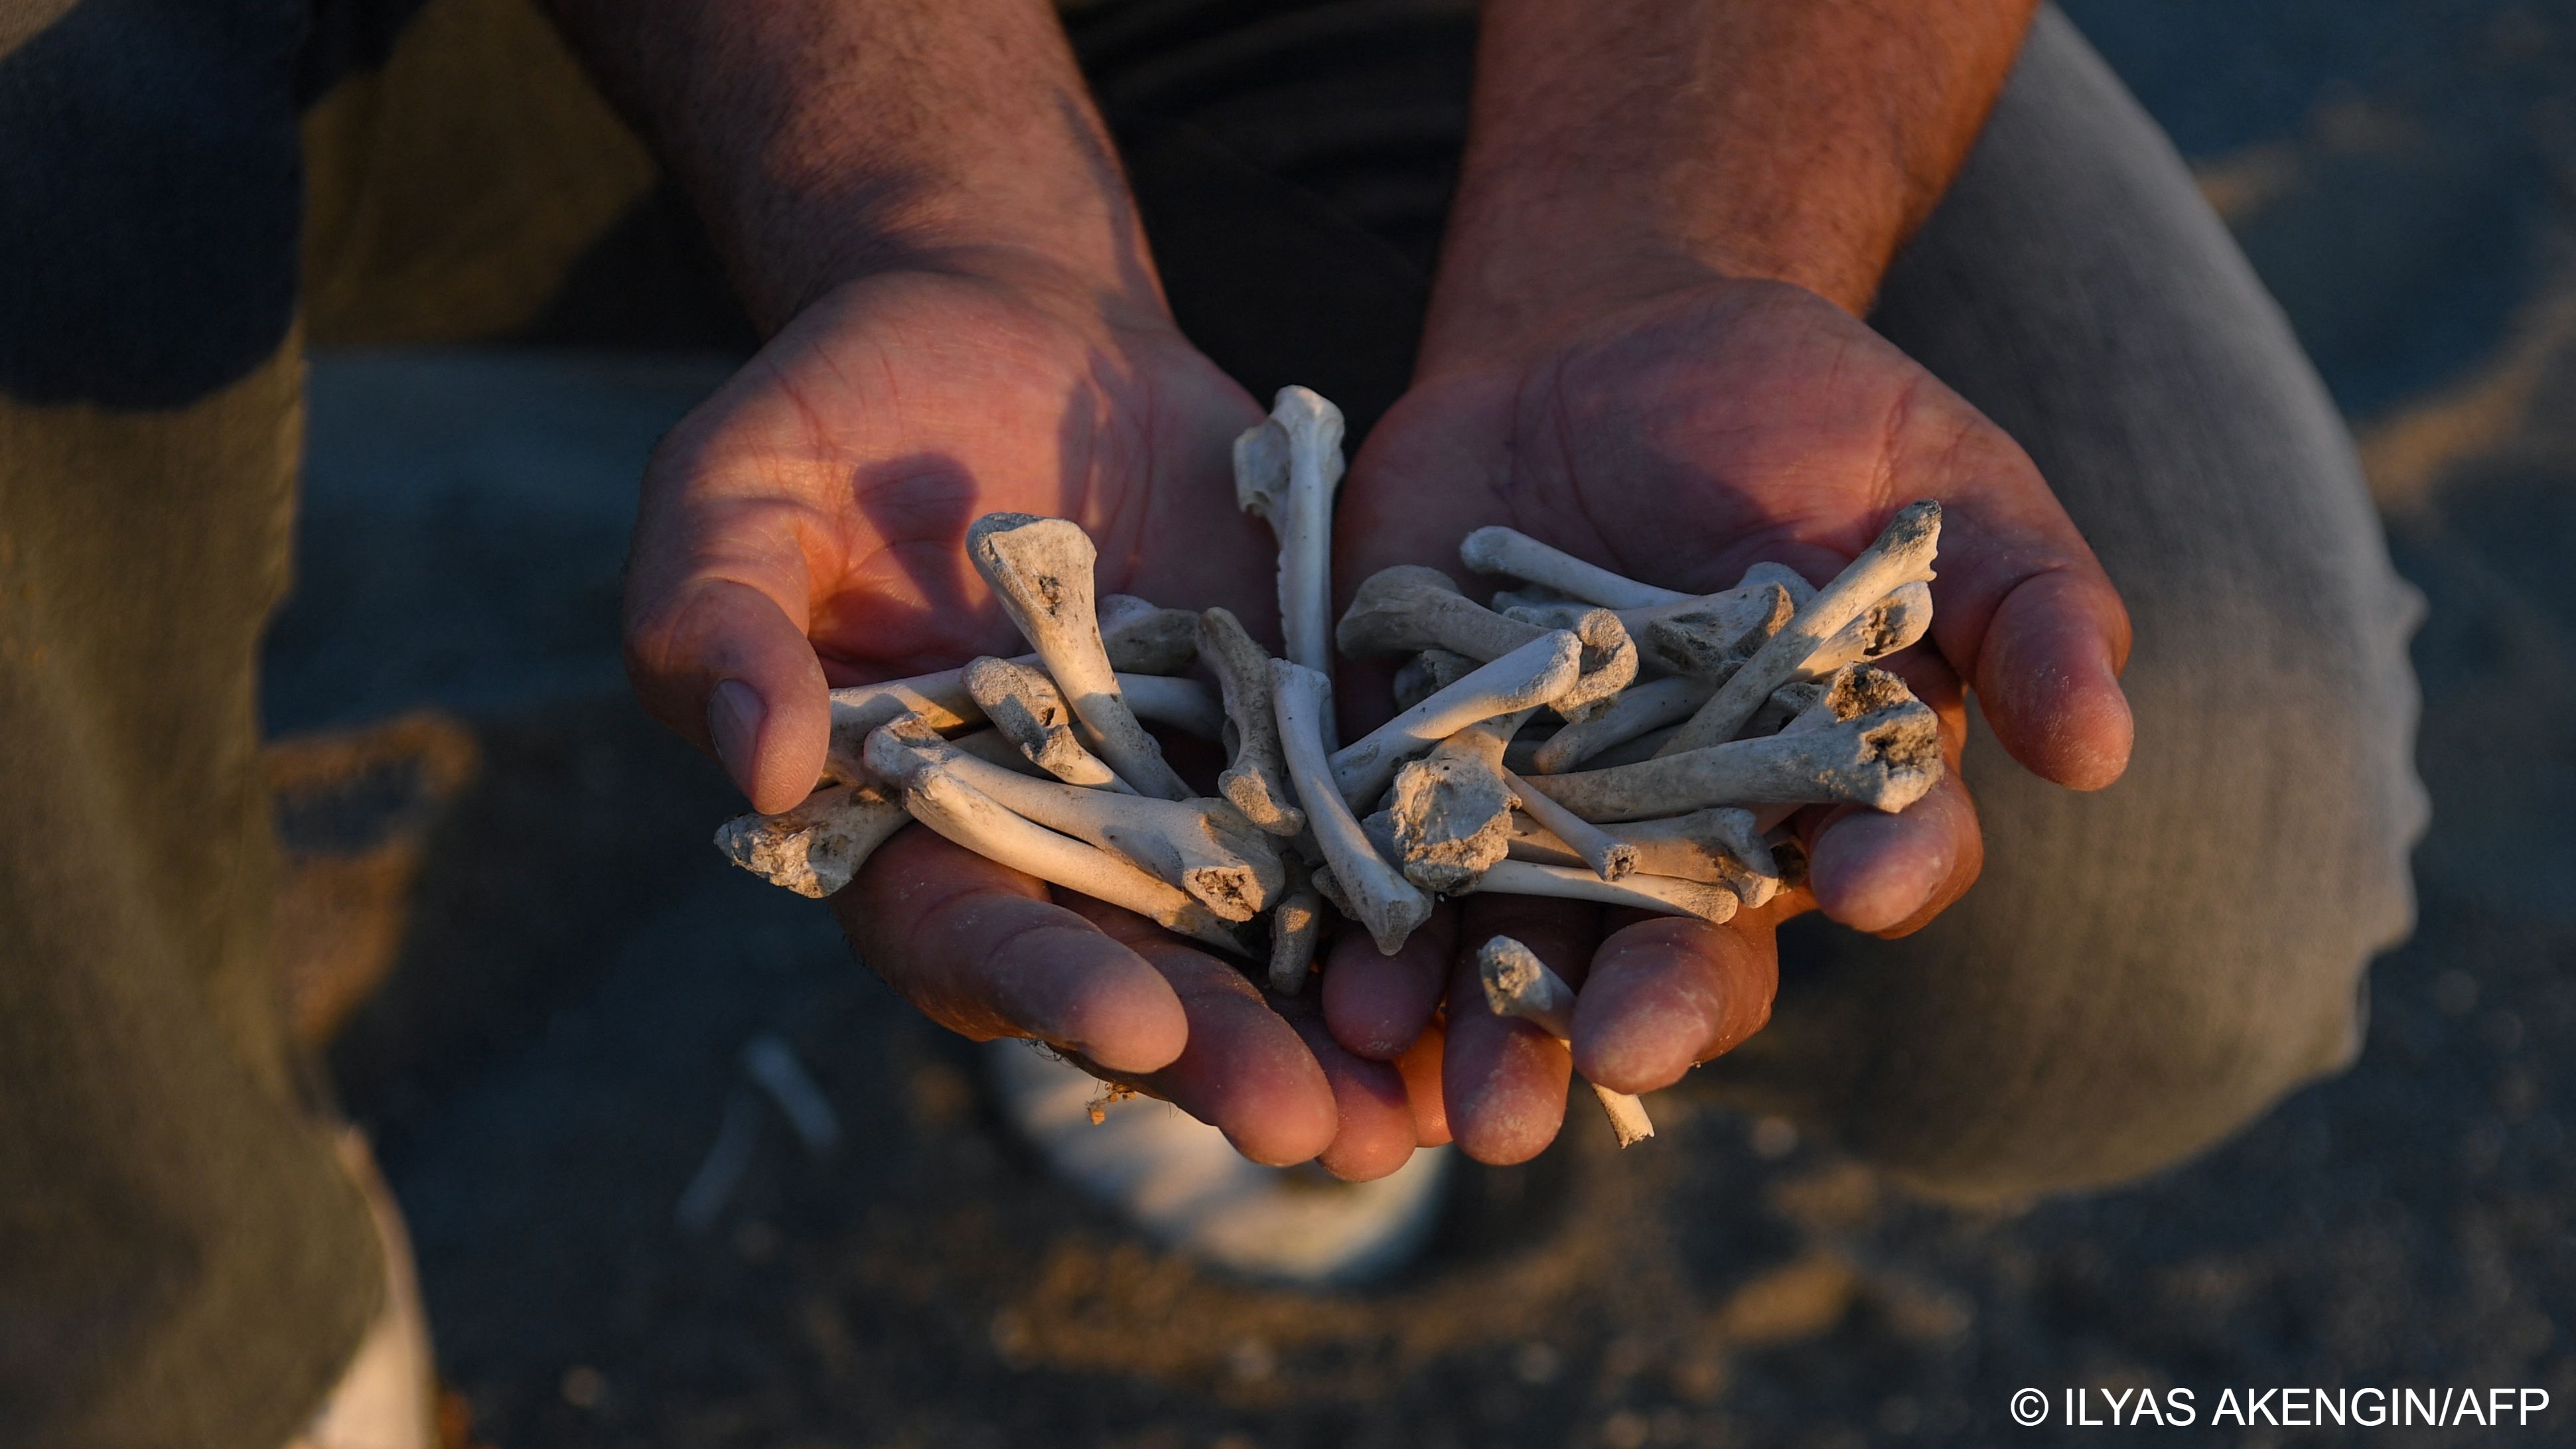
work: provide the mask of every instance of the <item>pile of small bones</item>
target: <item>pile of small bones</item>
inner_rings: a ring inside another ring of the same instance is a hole
[[[1821,591],[1781,564],[1754,564],[1735,588],[1699,597],[1632,581],[1502,526],[1473,530],[1459,549],[1466,569],[1519,581],[1481,606],[1441,570],[1399,565],[1367,578],[1335,628],[1329,614],[1330,507],[1342,471],[1340,411],[1313,392],[1292,386],[1233,449],[1238,502],[1275,530],[1285,658],[1273,658],[1225,608],[1194,614],[1093,590],[1094,545],[1071,521],[997,512],[973,523],[968,553],[1035,653],[832,693],[832,748],[823,786],[790,812],[728,821],[716,843],[738,865],[810,897],[841,890],[878,845],[910,820],[1005,866],[1127,909],[1235,957],[1266,961],[1270,989],[1293,995],[1311,971],[1328,901],[1392,955],[1442,898],[1479,892],[1564,897],[1721,922],[1795,883],[1803,862],[1780,826],[1801,805],[1839,801],[1899,812],[1932,788],[1944,769],[1934,713],[1874,661],[1916,642],[1927,628],[1940,507],[1927,500],[1898,509],[1876,542]],[[1520,943],[1498,935],[1479,954],[1491,1008],[1567,1037],[1574,992]],[[1394,719],[1338,748],[1330,676],[1334,643],[1345,656],[1401,655]],[[1166,763],[1148,722],[1218,742],[1229,758],[1212,797],[1195,790]],[[1601,1091],[1623,1145],[1652,1131],[1634,1097]],[[1181,676],[1195,661],[1218,689]]]

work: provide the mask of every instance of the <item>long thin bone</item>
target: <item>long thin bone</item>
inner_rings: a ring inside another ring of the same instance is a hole
[[[1662,750],[1665,757],[1732,741],[1773,690],[1797,677],[1808,661],[1840,631],[1885,596],[1909,584],[1931,582],[1942,513],[1937,501],[1922,500],[1899,508],[1874,543],[1737,671]]]
[[[1286,884],[1285,869],[1272,842],[1219,801],[1175,802],[1080,788],[1023,776],[993,766],[956,748],[912,721],[899,721],[870,736],[866,762],[884,778],[911,783],[927,770],[945,772],[1017,815],[1111,853],[1186,892],[1221,919],[1244,922],[1268,907]]]
[[[1012,869],[1146,916],[1168,929],[1249,959],[1257,954],[1240,933],[1187,894],[1096,847],[1051,831],[1010,811],[943,770],[923,770],[903,788],[905,807],[915,819],[962,847]]]
[[[1301,990],[1309,974],[1318,943],[1321,924],[1321,896],[1302,863],[1292,855],[1287,860],[1289,883],[1271,914],[1271,947],[1268,968],[1270,990],[1281,995],[1295,995]]]
[[[1795,606],[1783,585],[1766,582],[1664,604],[1615,611],[1616,618],[1634,640],[1644,667],[1720,681],[1795,615]],[[1538,627],[1572,628],[1590,606],[1578,603],[1516,604],[1499,612]]]
[[[1544,794],[1526,785],[1517,775],[1505,776],[1526,813],[1574,851],[1602,881],[1617,881],[1641,868],[1638,849],[1580,818]]]
[[[1270,689],[1268,654],[1229,611],[1211,607],[1200,616],[1199,655],[1217,675],[1232,733],[1232,760],[1219,779],[1219,792],[1257,826],[1275,835],[1293,837],[1306,828],[1306,813],[1298,806],[1280,744]]]
[[[1594,822],[1652,819],[1715,805],[1754,806],[1853,801],[1892,813],[1914,803],[1942,777],[1943,765],[1937,721],[1929,707],[1910,702],[1828,726],[1657,757],[1639,764],[1527,779],[1525,784]]]
[[[1351,914],[1367,928],[1382,954],[1393,955],[1430,913],[1433,903],[1373,850],[1340,792],[1324,750],[1324,722],[1333,713],[1330,678],[1286,659],[1270,661],[1274,708],[1294,787],[1308,812],[1310,828],[1330,866],[1333,881],[1352,906]]]
[[[1331,757],[1331,771],[1345,801],[1356,807],[1372,799],[1388,785],[1403,762],[1476,721],[1552,703],[1564,695],[1580,678],[1581,643],[1570,631],[1545,634],[1485,665],[1400,714]]]
[[[1070,707],[1042,670],[987,656],[969,662],[961,676],[970,696],[995,727],[1033,763],[1055,778],[1071,785],[1135,794],[1134,789],[1081,744]]]
[[[846,887],[874,850],[910,820],[900,803],[871,788],[844,784],[818,790],[793,809],[773,815],[744,814],[727,821],[716,833],[715,844],[733,863],[775,884],[809,897],[824,898]]]
[[[1616,610],[1682,602],[1692,596],[1630,579],[1582,560],[1505,526],[1488,526],[1471,531],[1461,543],[1459,556],[1466,567],[1477,573],[1508,576],[1541,585],[1588,603]]]
[[[1464,596],[1447,574],[1422,566],[1396,565],[1366,579],[1336,629],[1336,639],[1343,652],[1351,655],[1445,649],[1480,660],[1496,660],[1550,631],[1491,611]],[[1569,626],[1584,646],[1581,678],[1552,707],[1570,720],[1593,712],[1634,680],[1638,666],[1637,645],[1611,611],[1590,608]]]
[[[1170,800],[1188,799],[1192,792],[1163,759],[1159,747],[1123,700],[1095,620],[1092,577],[1097,553],[1090,539],[1071,521],[997,512],[978,519],[967,531],[968,554],[1040,657],[1091,736],[1096,751],[1140,793]]]
[[[1604,881],[1590,869],[1557,866],[1507,858],[1489,867],[1473,884],[1459,892],[1535,896],[1589,901],[1700,919],[1719,925],[1732,918],[1738,906],[1737,897],[1721,885],[1634,873],[1616,882]]]
[[[1531,757],[1532,768],[1539,773],[1564,773],[1597,754],[1646,733],[1688,719],[1716,690],[1714,682],[1684,676],[1640,682],[1623,691],[1603,712],[1581,722],[1569,724],[1537,746]]]
[[[1636,851],[1636,872],[1726,886],[1745,908],[1760,908],[1783,888],[1779,865],[1755,828],[1755,817],[1747,810],[1719,807],[1678,817],[1597,827]],[[1585,858],[1560,836],[1526,812],[1513,816],[1508,858],[1566,867],[1585,865]]]
[[[1386,815],[1388,835],[1384,848],[1412,882],[1426,890],[1443,894],[1462,889],[1505,855],[1512,813],[1518,800],[1500,763],[1511,734],[1527,716],[1527,712],[1469,726],[1437,744],[1425,759],[1409,762],[1396,774]]]
[[[1233,452],[1238,507],[1267,521],[1278,540],[1278,598],[1287,658],[1326,674],[1332,669],[1329,561],[1332,503],[1344,466],[1341,449],[1345,420],[1336,406],[1304,387],[1290,386],[1277,392],[1271,417],[1238,437]]]
[[[1492,1012],[1527,1020],[1561,1042],[1570,1042],[1575,992],[1528,949],[1514,938],[1497,935],[1479,950],[1479,977]],[[1589,1083],[1602,1104],[1622,1149],[1654,1135],[1654,1127],[1639,1098]]]

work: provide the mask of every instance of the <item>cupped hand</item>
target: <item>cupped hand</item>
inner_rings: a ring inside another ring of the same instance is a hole
[[[1039,265],[1005,264],[878,274],[825,293],[664,440],[648,466],[625,603],[628,671],[649,710],[717,757],[760,811],[798,803],[821,775],[828,741],[828,688],[937,669],[1026,648],[964,554],[966,528],[986,512],[1016,511],[1074,519],[1098,544],[1098,589],[1193,609],[1222,604],[1274,634],[1273,543],[1233,502],[1230,443],[1264,412],[1177,333],[1157,298],[1106,294]],[[1278,1014],[1236,969],[1126,913],[1063,894],[913,826],[883,846],[834,906],[862,959],[934,1020],[972,1037],[1036,1036],[1099,1071],[1152,1089],[1223,1129],[1250,1158],[1279,1164],[1313,1158],[1373,1176],[1389,1135],[1413,1136],[1392,1069],[1351,1056],[1318,1030]]]
[[[1767,1021],[1776,972],[1777,922],[1806,908],[1882,936],[1915,931],[1969,888],[1983,859],[1975,812],[1959,772],[1965,682],[2001,743],[2025,768],[2071,789],[2100,789],[2125,769],[2132,724],[2117,678],[2130,642],[2125,612],[2110,582],[2028,458],[1998,427],[1863,324],[1815,294],[1776,281],[1716,280],[1640,301],[1561,336],[1486,342],[1476,355],[1428,356],[1412,390],[1375,429],[1351,468],[1337,525],[1336,580],[1344,598],[1368,574],[1397,563],[1428,563],[1462,579],[1456,546],[1473,527],[1502,523],[1637,579],[1696,593],[1730,588],[1752,562],[1783,561],[1821,585],[1871,542],[1895,508],[1921,497],[1944,505],[1928,641],[1888,662],[1941,717],[1950,767],[1938,788],[1899,816],[1850,807],[1801,811],[1794,824],[1811,857],[1809,885],[1723,927],[1566,905],[1472,897],[1419,948],[1386,959],[1347,937],[1329,957],[1322,1001],[1331,1030],[1359,1056],[1396,1062],[1427,1084],[1435,1056],[1447,1133],[1480,1160],[1519,1161],[1546,1146],[1561,1121],[1569,1056],[1527,1024],[1492,1019],[1474,979],[1473,952],[1494,933],[1518,934],[1580,989],[1570,1067],[1617,1091],[1650,1092],[1743,1040]],[[1386,695],[1381,678],[1348,689],[1351,705]]]

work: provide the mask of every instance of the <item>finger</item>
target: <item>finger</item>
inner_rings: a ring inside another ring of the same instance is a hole
[[[1808,885],[1819,908],[1831,918],[1857,930],[1888,936],[1906,935],[1930,921],[1967,891],[1982,870],[1982,839],[1976,811],[1962,779],[1949,772],[1923,798],[1896,815],[1851,805],[1829,813],[1810,838]]]
[[[1323,1016],[1337,1042],[1359,1057],[1388,1062],[1403,1054],[1430,1022],[1439,1005],[1445,986],[1456,933],[1456,911],[1439,908],[1392,956],[1381,955],[1365,933],[1354,929],[1339,933],[1327,954],[1320,992]]]
[[[1282,1014],[1312,1053],[1330,1087],[1338,1116],[1333,1138],[1317,1160],[1322,1167],[1344,1181],[1364,1181],[1386,1176],[1403,1166],[1416,1148],[1417,1132],[1403,1076],[1392,1063],[1359,1058],[1339,1045],[1318,1014],[1307,1008]]]
[[[1977,690],[1981,707],[2007,752],[2036,774],[2074,789],[2099,789],[2124,772],[2133,739],[2133,720],[2117,679],[2132,642],[2128,617],[2116,590],[2068,518],[2017,450],[2009,457],[1983,456],[1979,465],[2026,478],[2027,487],[1990,486],[1945,506],[1932,633],[1942,653]]]
[[[1416,1145],[1423,1147],[1443,1145],[1452,1141],[1441,1082],[1445,1041],[1445,1029],[1435,1020],[1393,1063],[1402,1076],[1414,1124]]]
[[[1338,1121],[1336,1092],[1314,1053],[1240,970],[1174,938],[1141,917],[1066,892],[1062,900],[1162,973],[1187,1015],[1187,1040],[1177,1059],[1143,1078],[1143,1084],[1200,1120],[1219,1128],[1244,1157],[1264,1165],[1282,1166],[1314,1159],[1334,1143]]]
[[[876,851],[854,885],[833,898],[834,910],[863,961],[934,1021],[977,1040],[1025,1034],[1078,1053],[1113,1071],[1143,1073],[1167,1067],[1182,1055],[1190,1030],[1183,1002],[1160,970],[1081,916],[1052,903],[1045,884],[971,853],[925,829],[914,827],[899,832]]]
[[[738,503],[717,523],[704,508],[685,516],[650,507],[646,516],[639,522],[625,601],[624,654],[630,679],[648,711],[693,743],[712,751],[758,811],[775,813],[803,800],[822,773],[829,743],[829,685],[807,635],[809,582],[786,505]],[[648,481],[648,500],[663,489]]]
[[[1641,1094],[1668,1086],[1695,1065],[1730,1050],[1767,1023],[1777,981],[1776,947],[1768,924],[1742,928],[1659,916],[1621,929],[1603,943],[1576,1003],[1573,1064],[1589,1081],[1614,1090]]]
[[[1513,936],[1578,987],[1597,935],[1597,911],[1562,902],[1498,896],[1466,901],[1450,977],[1441,1082],[1448,1127],[1462,1150],[1480,1162],[1512,1164],[1536,1156],[1555,1137],[1564,1116],[1571,1063],[1565,1046],[1529,1022],[1494,1014],[1488,1006],[1478,974],[1477,951],[1496,934]]]

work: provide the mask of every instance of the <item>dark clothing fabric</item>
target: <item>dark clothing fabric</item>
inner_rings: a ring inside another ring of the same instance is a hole
[[[523,0],[338,3],[25,0],[0,12],[0,1090],[0,1445],[275,1448],[319,1398],[375,1307],[381,1276],[363,1212],[296,1080],[278,1024],[266,934],[273,865],[252,693],[257,633],[285,584],[303,337],[386,342],[577,332],[583,319],[631,340],[635,297],[683,290],[607,283],[602,258],[682,272],[704,249],[677,231],[650,166]],[[2345,436],[2293,339],[2169,148],[2062,18],[2046,14],[1967,174],[1889,278],[1876,324],[2007,427],[2036,457],[2133,607],[2138,754],[2122,786],[2080,797],[2031,782],[1980,731],[1967,756],[1990,842],[1985,882],[1931,930],[1891,945],[1814,924],[1789,931],[1774,1025],[1700,1079],[1730,1100],[1785,1112],[1934,1191],[1987,1196],[2117,1180],[2201,1148],[2353,1050],[2360,972],[2409,919],[2406,851],[2423,818],[2411,767],[2410,593],[2391,574]],[[1466,116],[1474,8],[1463,0],[1108,0],[1069,23],[1115,127],[1182,327],[1259,396],[1289,381],[1318,387],[1365,429],[1405,386]],[[699,279],[687,309],[716,334],[739,325]]]

